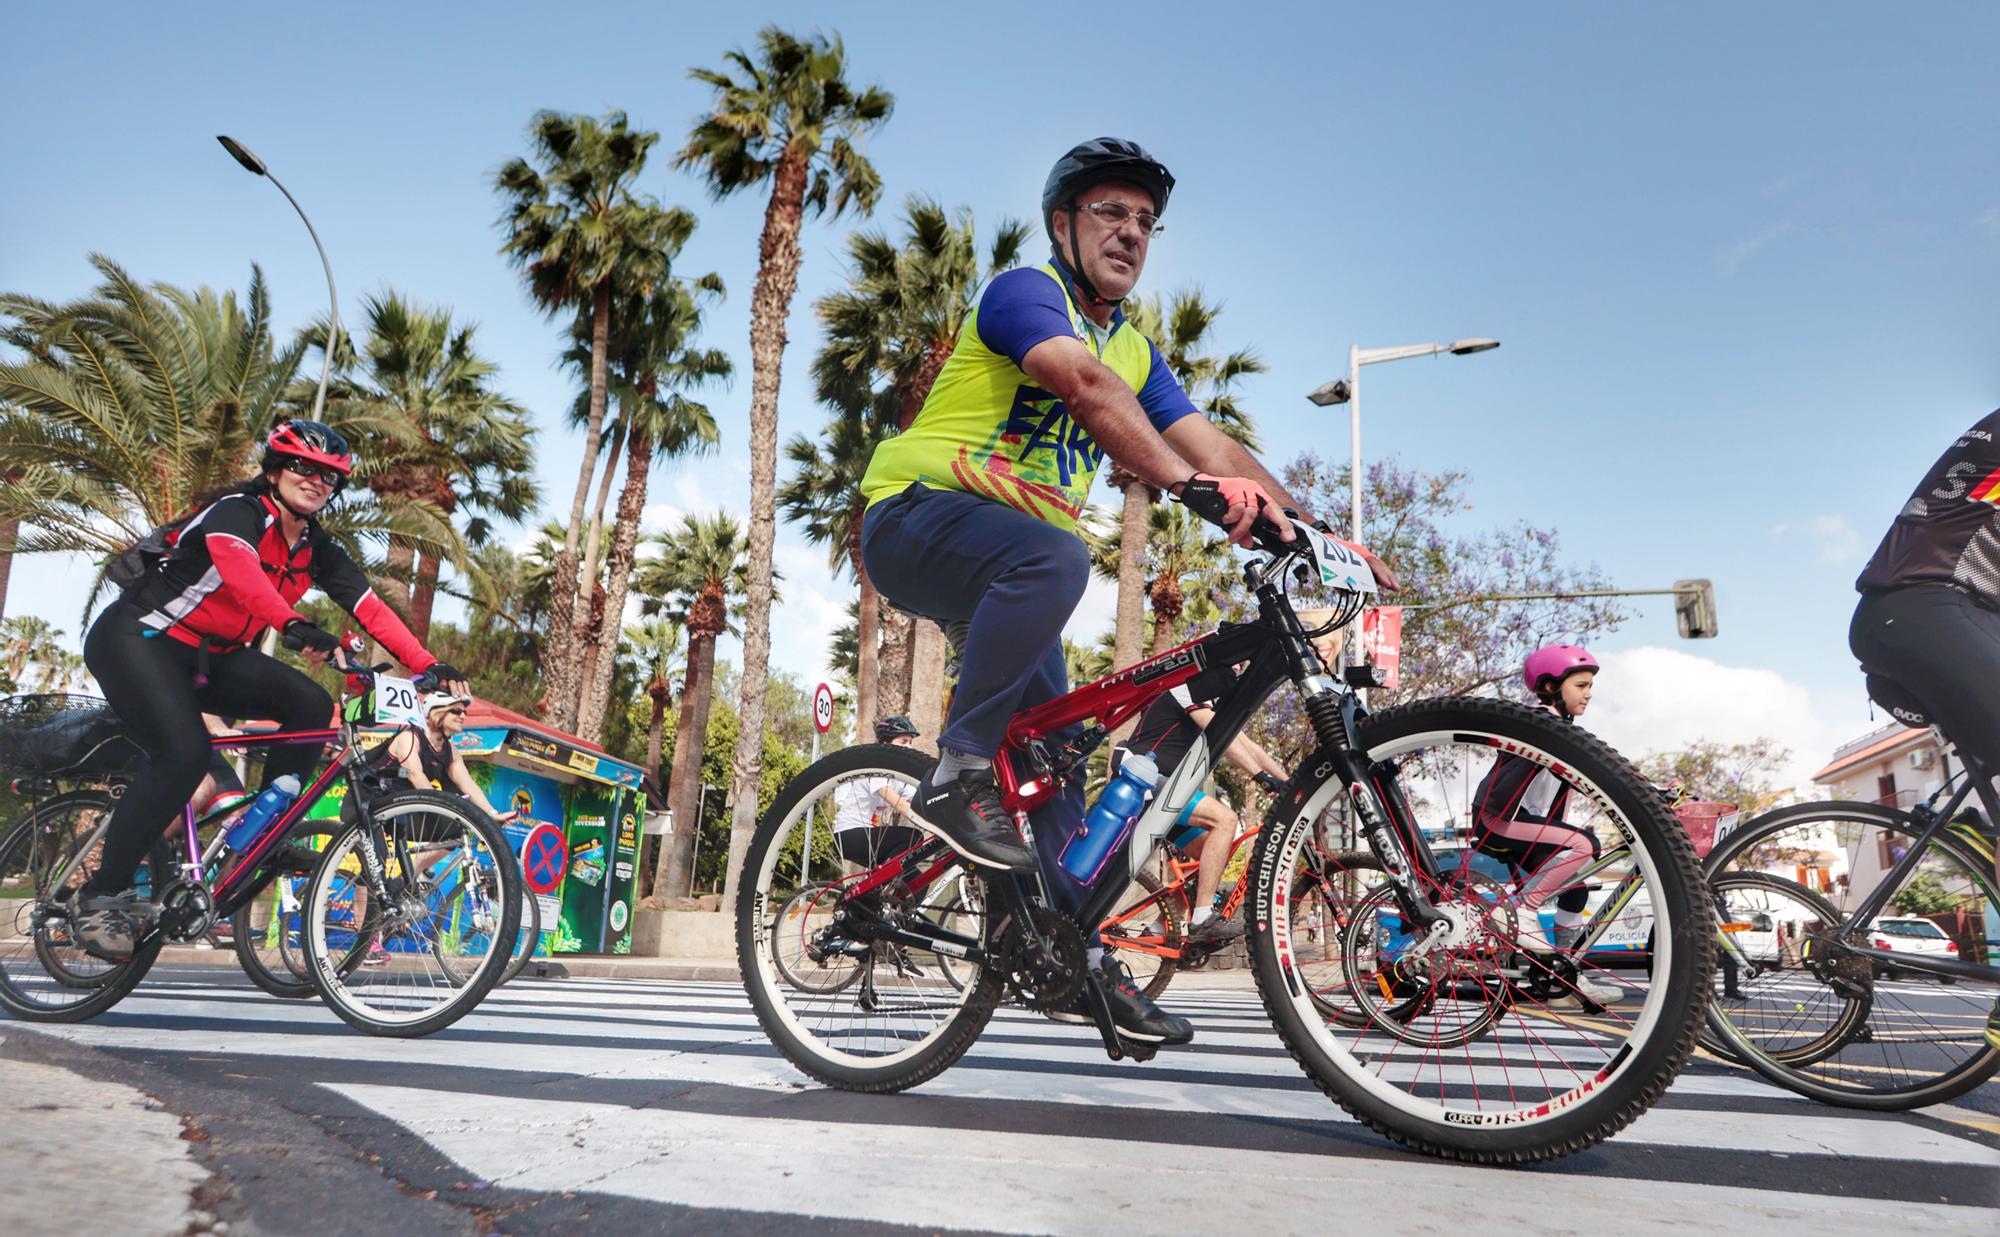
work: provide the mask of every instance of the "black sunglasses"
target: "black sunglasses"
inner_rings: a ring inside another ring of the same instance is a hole
[[[305,478],[316,478],[335,490],[343,488],[347,478],[346,474],[333,467],[318,465],[306,460],[294,457],[284,461],[283,471]]]

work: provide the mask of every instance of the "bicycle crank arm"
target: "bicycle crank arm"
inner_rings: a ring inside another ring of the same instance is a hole
[[[1094,969],[1087,969],[1084,976],[1084,996],[1093,1021],[1099,1031],[1110,1060],[1121,1060],[1127,1055],[1126,1046],[1117,1031],[1107,996]]]

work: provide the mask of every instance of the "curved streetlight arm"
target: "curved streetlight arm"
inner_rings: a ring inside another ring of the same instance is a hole
[[[324,401],[330,378],[331,360],[336,348],[339,334],[337,289],[329,258],[310,220],[296,199],[257,156],[228,136],[218,135],[218,141],[246,169],[269,180],[282,193],[306,226],[321,259],[329,291],[329,328],[324,350],[322,371],[314,403],[313,420],[323,420]]]

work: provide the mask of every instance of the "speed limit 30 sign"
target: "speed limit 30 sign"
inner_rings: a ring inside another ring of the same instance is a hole
[[[813,720],[818,733],[825,734],[831,729],[834,715],[834,696],[831,686],[823,682],[817,685],[813,698]]]

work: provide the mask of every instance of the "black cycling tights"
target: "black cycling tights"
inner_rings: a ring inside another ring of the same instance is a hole
[[[111,893],[130,887],[137,867],[170,820],[192,796],[208,768],[212,749],[200,713],[274,721],[287,731],[329,727],[333,706],[329,694],[303,673],[253,649],[210,655],[207,686],[196,689],[197,650],[165,635],[147,638],[138,620],[140,611],[121,601],[110,606],[93,625],[84,643],[85,661],[111,707],[149,758],[127,787],[113,813],[99,867],[85,886],[92,893]],[[264,785],[289,772],[304,781],[323,751],[317,745],[271,746],[265,763]]]
[[[1851,651],[1870,669],[1888,676],[1908,692],[1960,748],[1986,763],[1989,769],[2000,768],[2000,618],[2000,613],[1983,607],[1948,585],[1918,585],[1863,597],[1853,617],[1849,634]]]

